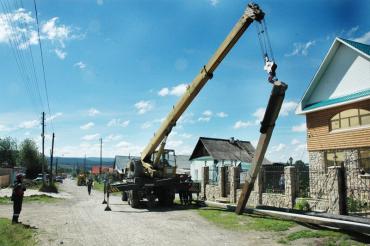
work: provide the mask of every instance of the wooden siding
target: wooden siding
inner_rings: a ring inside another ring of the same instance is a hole
[[[370,146],[370,125],[367,126],[360,129],[343,129],[337,130],[333,132],[330,132],[330,119],[336,114],[344,110],[355,108],[360,108],[365,109],[370,111],[370,99],[365,101],[359,102],[351,104],[328,109],[316,112],[309,113],[306,115],[307,127],[307,141],[308,151],[322,150],[333,149],[341,149],[362,147],[366,147]]]

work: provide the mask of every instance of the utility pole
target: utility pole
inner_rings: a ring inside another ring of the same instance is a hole
[[[50,159],[51,157],[50,164],[50,172],[49,181],[49,185],[51,185],[53,181],[53,175],[52,171],[53,161],[54,143],[55,134],[53,132],[52,137],[52,144],[51,155]]]
[[[42,112],[42,136],[41,134],[42,140],[42,169],[43,181],[43,185],[45,185],[45,176],[44,163],[45,159],[44,148],[45,132],[44,134],[45,126],[45,112]]]
[[[58,176],[58,158],[56,158],[56,165],[55,172],[55,176]]]
[[[99,176],[101,176],[102,172],[102,138],[100,138],[100,163]]]
[[[83,167],[83,172],[86,173],[86,153],[85,155]]]

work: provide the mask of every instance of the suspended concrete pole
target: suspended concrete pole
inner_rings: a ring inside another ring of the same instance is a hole
[[[275,81],[264,116],[263,120],[261,123],[260,133],[261,133],[251,167],[245,179],[245,181],[235,212],[238,214],[242,214],[245,207],[247,203],[254,186],[255,181],[259,172],[268,146],[273,132],[274,127],[280,111],[285,95],[285,91],[287,90],[288,86],[284,83],[280,81]]]

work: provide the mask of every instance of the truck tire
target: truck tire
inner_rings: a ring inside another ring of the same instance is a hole
[[[144,170],[140,160],[130,160],[130,162],[128,164],[128,178],[142,177],[144,174]]]
[[[122,201],[128,201],[128,196],[125,190],[124,192],[123,190],[122,195],[122,199],[121,197]]]
[[[155,202],[156,196],[155,198],[154,194],[149,194],[151,195],[147,195],[147,207],[150,208],[154,208],[155,206]]]
[[[128,198],[129,204],[132,208],[138,208],[140,203],[140,200],[139,195],[137,191],[132,190],[130,191],[129,192]]]

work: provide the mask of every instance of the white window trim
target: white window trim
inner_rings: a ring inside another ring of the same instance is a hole
[[[339,133],[341,132],[352,131],[365,129],[370,128],[370,123],[369,125],[365,125],[353,127],[345,128],[338,129],[332,130],[328,133],[330,134]]]

